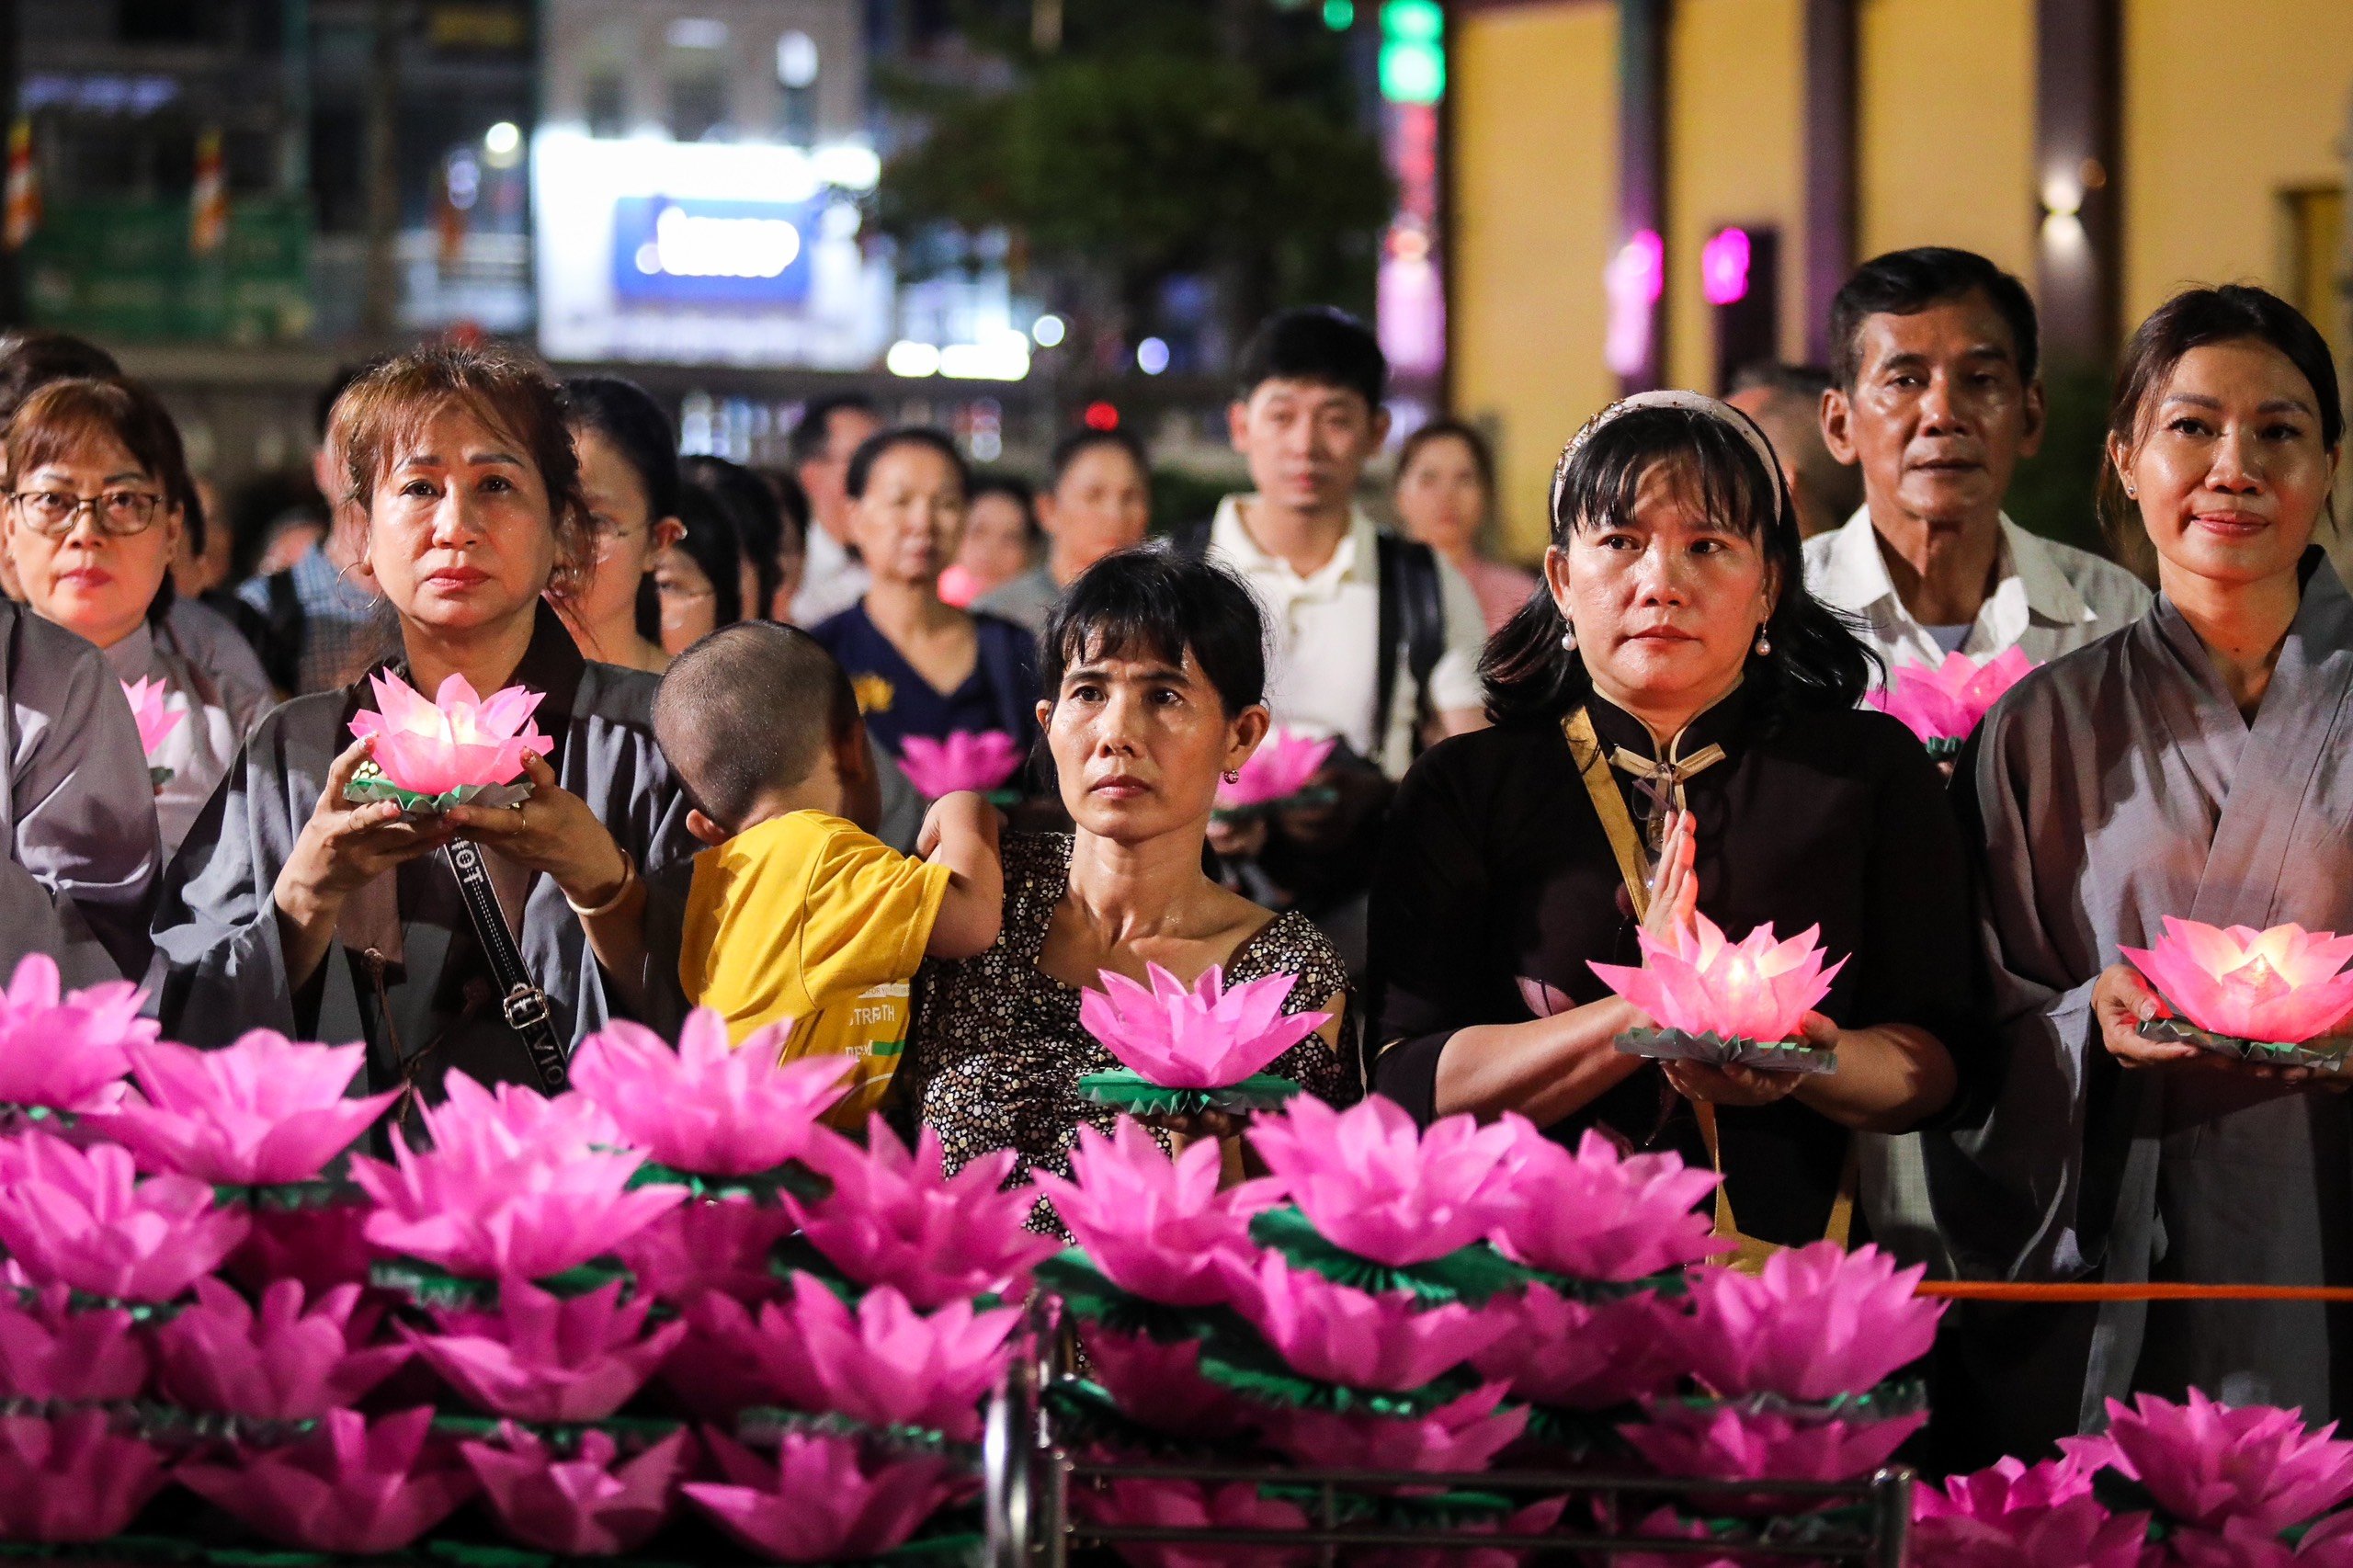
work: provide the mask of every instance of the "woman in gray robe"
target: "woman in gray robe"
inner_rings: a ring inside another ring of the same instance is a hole
[[[146,764],[131,711],[101,654],[82,639],[0,597],[0,983],[28,953],[42,952],[56,960],[65,987],[139,978],[149,961],[148,917],[153,903],[160,857]]]
[[[586,518],[558,390],[540,371],[494,351],[434,347],[392,360],[358,380],[336,403],[328,437],[351,472],[351,500],[366,514],[365,573],[397,611],[403,654],[386,667],[428,694],[460,673],[483,695],[516,683],[543,694],[534,722],[555,744],[545,762],[530,761],[531,796],[511,811],[461,805],[435,819],[406,820],[391,801],[354,805],[343,792],[370,747],[349,738],[353,714],[376,703],[369,682],[289,701],[264,721],[169,869],[154,933],[169,968],[160,1010],[167,1036],[210,1045],[263,1027],[306,1038],[367,1041],[371,1085],[413,1084],[430,1096],[451,1069],[488,1081],[547,1082],[525,1032],[508,1025],[493,961],[463,902],[449,846],[477,845],[530,984],[543,994],[553,1037],[566,1048],[619,1015],[670,1030],[682,1012],[674,951],[615,973],[598,962],[600,920],[636,926],[667,869],[698,848],[683,825],[688,805],[656,747],[650,721],[654,676],[584,661],[542,591],[559,591],[585,558]]]
[[[1988,944],[2008,1064],[1991,1119],[1933,1165],[1938,1213],[1967,1272],[2031,1280],[2353,1286],[2353,1112],[2336,1080],[2243,1065],[2135,1032],[2166,1005],[2119,952],[2158,937],[2168,915],[2211,924],[2353,931],[2353,600],[2311,539],[2325,507],[2343,429],[2336,377],[2323,339],[2292,308],[2256,289],[2229,288],[2181,294],[2144,323],[2127,349],[2110,420],[2111,483],[2136,510],[2160,558],[2161,597],[2138,622],[2029,676],[1988,718],[1964,767],[1983,838]],[[2193,1386],[2229,1402],[2297,1405],[2316,1425],[2353,1406],[2353,1318],[2317,1304],[2220,1301],[2013,1307],[1962,1314],[1949,1325],[1961,1364],[1951,1390],[1979,1411],[1939,1405],[1939,1422],[1976,1422],[1995,1447],[2033,1454],[2053,1437],[2103,1424],[2105,1400],[2143,1389],[2178,1399]]]

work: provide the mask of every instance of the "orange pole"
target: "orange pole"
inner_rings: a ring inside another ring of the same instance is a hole
[[[1915,1288],[1917,1295],[1951,1300],[2065,1302],[2215,1301],[2224,1300],[2353,1303],[2353,1288],[2305,1286],[2212,1285],[2174,1282],[2141,1283],[2025,1283],[1924,1280]]]

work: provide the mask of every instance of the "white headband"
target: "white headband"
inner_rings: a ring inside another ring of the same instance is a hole
[[[1550,494],[1550,517],[1556,520],[1571,462],[1586,441],[1602,427],[1626,414],[1650,409],[1676,409],[1707,417],[1733,429],[1746,443],[1766,472],[1774,506],[1773,521],[1777,526],[1782,521],[1783,486],[1779,463],[1766,436],[1745,414],[1723,402],[1688,391],[1654,391],[1634,394],[1610,403],[1586,422],[1566,445],[1556,466]]]

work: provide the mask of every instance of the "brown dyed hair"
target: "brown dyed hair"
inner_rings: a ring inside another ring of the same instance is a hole
[[[436,344],[398,356],[367,369],[335,400],[326,426],[327,447],[348,477],[344,501],[368,515],[377,485],[433,418],[454,405],[517,446],[537,472],[547,494],[557,555],[548,589],[562,597],[578,585],[591,566],[593,540],[562,388],[542,368],[502,347]]]
[[[6,428],[7,472],[19,478],[47,464],[70,460],[76,451],[102,439],[119,442],[154,480],[167,506],[191,512],[198,504],[176,425],[159,399],[144,386],[121,379],[84,379],[51,381],[35,390],[16,411]]]

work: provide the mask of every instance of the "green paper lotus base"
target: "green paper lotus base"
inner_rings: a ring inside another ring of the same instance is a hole
[[[1272,815],[1286,811],[1330,806],[1337,802],[1338,791],[1327,786],[1313,786],[1278,800],[1234,806],[1217,806],[1212,811],[1212,820],[1224,823],[1238,823]]]
[[[1724,1410],[1736,1410],[1751,1415],[1777,1415],[1805,1426],[1837,1421],[1862,1423],[1899,1419],[1925,1414],[1928,1409],[1927,1387],[1921,1380],[1893,1379],[1867,1391],[1824,1401],[1793,1400],[1779,1394],[1761,1392],[1729,1398],[1700,1396],[1671,1396],[1649,1401],[1645,1409],[1651,1421],[1703,1421]]]
[[[307,1181],[253,1185],[216,1185],[213,1189],[216,1205],[240,1206],[265,1212],[305,1211],[368,1201],[365,1193],[356,1183],[332,1178],[320,1178]]]
[[[1308,1377],[1290,1369],[1263,1340],[1239,1338],[1231,1335],[1212,1335],[1199,1357],[1199,1368],[1204,1379],[1259,1404],[1387,1417],[1418,1418],[1476,1387],[1475,1380],[1453,1371],[1417,1389],[1402,1392],[1362,1389]]]
[[[445,1413],[435,1415],[431,1429],[436,1435],[461,1440],[488,1441],[497,1438],[503,1427],[510,1426],[539,1437],[554,1454],[566,1457],[577,1454],[583,1437],[593,1433],[611,1437],[621,1456],[634,1455],[654,1447],[687,1426],[684,1421],[657,1417],[613,1416],[596,1421],[551,1423],[465,1414]]]
[[[1966,743],[1966,737],[1939,736],[1924,740],[1923,744],[1932,761],[1939,763],[1949,762],[1957,758]]]
[[[1284,1207],[1261,1212],[1251,1221],[1250,1235],[1256,1243],[1280,1252],[1291,1264],[1313,1270],[1336,1282],[1371,1293],[1407,1290],[1428,1305],[1460,1301],[1474,1305],[1526,1283],[1529,1274],[1484,1243],[1474,1243],[1439,1258],[1404,1267],[1389,1266],[1347,1251],[1324,1239],[1299,1208]]]
[[[1766,1041],[1670,1029],[1634,1029],[1617,1035],[1614,1047],[1619,1053],[1662,1061],[1687,1061],[1712,1066],[1740,1065],[1765,1071],[1813,1074],[1835,1074],[1837,1064],[1835,1051],[1791,1041]]]
[[[2317,1050],[2307,1044],[2256,1041],[2201,1029],[2182,1017],[2146,1020],[2137,1027],[2136,1034],[2154,1042],[2189,1045],[2204,1051],[2255,1065],[2288,1068],[2307,1068],[2333,1074],[2344,1071],[2348,1047],[2343,1044]]]
[[[466,785],[440,794],[429,795],[404,789],[391,782],[372,761],[363,762],[345,790],[345,798],[357,805],[389,801],[398,803],[404,816],[415,818],[435,816],[460,804],[492,809],[506,809],[517,806],[529,797],[532,787],[527,778],[498,784]]]
[[[734,1432],[740,1441],[751,1447],[775,1447],[786,1435],[815,1435],[853,1439],[884,1452],[940,1457],[962,1464],[978,1464],[979,1445],[954,1439],[938,1429],[904,1425],[878,1427],[835,1413],[811,1413],[775,1407],[753,1407],[739,1413]]]
[[[1248,1324],[1229,1308],[1221,1306],[1180,1307],[1155,1301],[1130,1293],[1097,1270],[1082,1250],[1071,1248],[1040,1262],[1033,1272],[1038,1288],[1058,1298],[1063,1308],[1072,1318],[1117,1333],[1142,1335],[1163,1344],[1174,1344],[1219,1333],[1249,1334]]]
[[[1077,1080],[1077,1092],[1086,1100],[1131,1116],[1194,1116],[1213,1110],[1242,1114],[1277,1108],[1302,1090],[1297,1083],[1273,1074],[1258,1074],[1232,1085],[1206,1089],[1172,1087],[1158,1085],[1131,1071],[1123,1069],[1085,1074]]]
[[[804,1202],[821,1200],[831,1193],[831,1183],[813,1170],[793,1161],[767,1171],[742,1176],[720,1176],[684,1172],[646,1160],[633,1172],[627,1185],[631,1189],[651,1186],[685,1186],[693,1199],[715,1200],[747,1200],[766,1206],[779,1206],[780,1195],[788,1194]]]
[[[369,1282],[373,1287],[398,1294],[418,1307],[494,1310],[498,1301],[498,1281],[458,1277],[429,1263],[401,1257],[377,1260],[370,1267]],[[635,1288],[634,1278],[625,1267],[612,1258],[599,1258],[559,1274],[531,1281],[539,1290],[563,1299],[589,1294],[618,1279],[623,1282],[622,1298],[625,1301]]]

